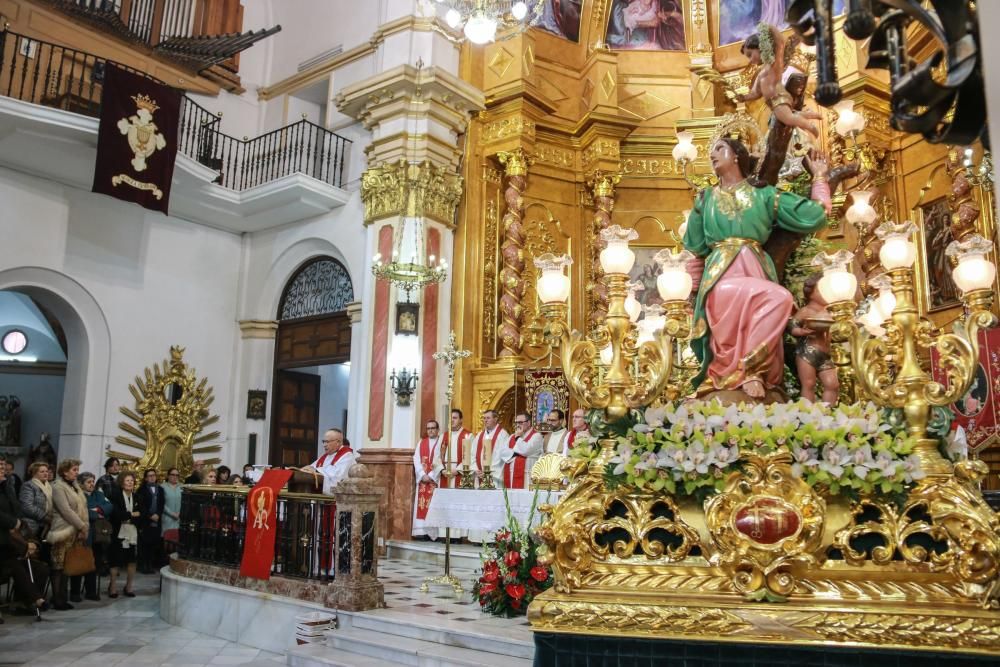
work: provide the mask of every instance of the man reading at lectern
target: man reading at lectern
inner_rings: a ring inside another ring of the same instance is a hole
[[[350,467],[357,461],[357,456],[350,447],[344,443],[344,434],[340,429],[332,428],[324,432],[323,441],[324,452],[312,465],[302,469],[307,472],[316,472],[323,476],[323,494],[332,494],[333,489],[339,481],[346,477]]]
[[[433,540],[437,539],[438,529],[425,523],[432,496],[439,483],[444,465],[441,461],[441,450],[442,440],[438,422],[432,418],[425,424],[426,436],[419,441],[415,449],[413,459],[416,481],[416,491],[411,535],[415,537],[424,537]]]
[[[543,436],[531,426],[530,415],[526,412],[516,413],[514,422],[515,432],[508,440],[505,446],[495,447],[493,459],[493,475],[498,487],[501,483],[507,489],[527,489],[531,467],[543,453],[544,445]]]

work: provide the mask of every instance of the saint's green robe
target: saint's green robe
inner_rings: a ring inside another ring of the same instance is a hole
[[[757,188],[743,182],[728,196],[716,192],[717,186],[700,190],[690,216],[683,240],[684,247],[699,257],[705,258],[704,270],[696,298],[693,322],[693,330],[696,336],[690,344],[701,365],[700,371],[693,381],[695,390],[704,381],[712,358],[709,329],[705,313],[708,294],[733,262],[743,247],[748,248],[755,256],[770,279],[777,282],[775,267],[771,259],[763,249],[775,225],[786,230],[805,234],[820,230],[826,223],[826,213],[822,204],[789,192],[782,191],[772,186]],[[726,243],[731,239],[745,239],[747,242]]]

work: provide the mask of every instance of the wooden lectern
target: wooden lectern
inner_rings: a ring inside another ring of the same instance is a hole
[[[288,483],[288,490],[295,493],[306,493],[321,494],[323,490],[323,477],[320,473],[307,472],[297,469],[293,469],[293,474]]]

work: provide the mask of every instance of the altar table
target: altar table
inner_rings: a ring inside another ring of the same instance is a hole
[[[507,525],[507,514],[502,490],[484,490],[439,488],[434,490],[426,519],[427,525],[442,529],[447,528],[494,532]],[[533,490],[507,490],[511,512],[523,529],[526,527],[535,493]],[[540,490],[538,494],[537,505],[558,502],[561,492]],[[536,528],[543,518],[537,508],[531,524]]]

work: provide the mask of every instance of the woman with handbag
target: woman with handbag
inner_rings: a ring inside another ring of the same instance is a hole
[[[52,525],[45,540],[51,545],[51,577],[54,603],[53,608],[57,610],[69,610],[74,608],[67,602],[67,593],[68,583],[63,569],[69,569],[71,574],[84,574],[87,566],[82,562],[85,556],[89,558],[91,565],[94,558],[85,545],[89,532],[89,522],[86,497],[76,481],[79,474],[80,461],[75,459],[65,459],[58,464],[56,481],[52,484],[53,510]],[[67,555],[72,551],[72,558],[68,560]]]
[[[92,549],[95,563],[95,570],[80,576],[70,577],[70,602],[82,602],[81,593],[81,583],[86,600],[101,601],[97,585],[97,568],[102,567],[107,556],[105,547],[110,543],[111,533],[111,525],[107,518],[111,515],[112,506],[100,489],[96,488],[96,477],[94,473],[84,472],[79,475],[78,482],[86,496],[89,522],[89,532],[87,544]]]
[[[44,462],[34,462],[28,468],[26,481],[22,485],[19,496],[23,521],[34,537],[40,540],[44,539],[51,524],[53,508],[52,495],[52,487],[49,481],[49,465]]]
[[[138,535],[137,525],[141,517],[140,506],[136,491],[136,478],[134,472],[126,471],[119,474],[118,487],[113,490],[111,501],[113,508],[111,517],[112,527],[112,538],[110,552],[111,575],[109,579],[108,596],[113,599],[118,597],[117,586],[117,577],[121,568],[126,567],[126,582],[124,593],[126,597],[135,597],[133,588],[136,570]]]

